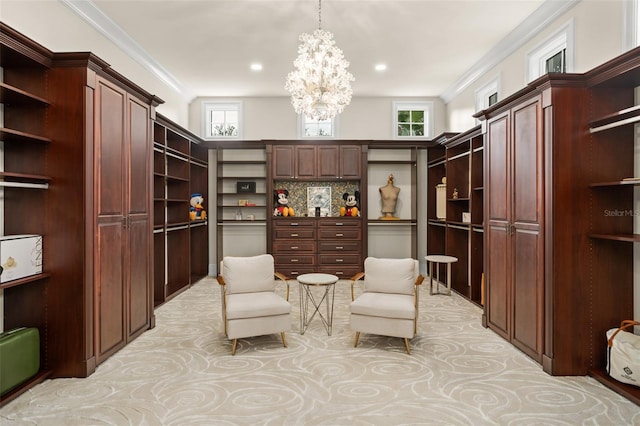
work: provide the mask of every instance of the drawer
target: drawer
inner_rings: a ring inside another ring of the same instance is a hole
[[[276,271],[280,272],[290,279],[296,279],[296,277],[303,274],[312,273],[316,272],[315,268],[310,267],[306,267],[301,265],[299,268],[293,265],[276,265]]]
[[[349,279],[358,273],[363,271],[361,267],[355,266],[349,266],[345,265],[344,267],[339,265],[335,265],[331,266],[321,266],[317,268],[317,273],[325,273],[335,275],[342,279]]]
[[[295,240],[277,241],[273,242],[273,250],[275,253],[288,252],[298,252],[315,253],[316,245],[314,241],[309,241],[305,240],[299,241]]]
[[[350,266],[359,265],[362,257],[358,254],[319,254],[319,264],[323,266],[326,265],[348,265]]]
[[[319,228],[319,240],[327,240],[331,239],[338,240],[344,239],[351,240],[360,240],[361,236],[361,232],[360,228],[349,228],[329,227],[324,228]]]
[[[274,219],[272,223],[274,227],[279,229],[282,228],[315,228],[315,220],[311,219],[293,219],[289,218],[287,219]]]
[[[275,264],[280,265],[314,265],[316,256],[314,255],[286,255],[274,254]]]
[[[320,241],[318,249],[320,253],[327,252],[335,254],[337,252],[341,253],[344,252],[353,252],[360,253],[361,245],[360,241],[352,241]]]
[[[320,227],[361,227],[361,220],[355,218],[351,219],[347,218],[329,218],[327,219],[322,219],[318,222]]]
[[[274,235],[274,239],[311,239],[315,240],[316,233],[315,232],[315,228],[277,228],[273,230]]]

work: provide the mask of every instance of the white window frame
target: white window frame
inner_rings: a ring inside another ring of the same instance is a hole
[[[497,76],[483,86],[475,90],[475,99],[476,113],[489,107],[489,97],[495,93],[499,94],[498,95],[498,101],[500,100],[501,88],[500,82],[500,78],[501,77]]]
[[[434,127],[434,101],[392,101],[392,113],[393,115],[392,120],[393,124],[392,129],[392,139],[401,140],[419,140],[430,139],[433,137]],[[402,136],[398,135],[398,110],[423,110],[425,119],[424,134],[423,136]]]
[[[525,84],[532,81],[546,73],[546,61],[566,48],[565,57],[566,73],[574,72],[575,56],[575,37],[574,20],[571,19],[557,31],[526,54],[526,79]]]
[[[298,121],[297,119],[298,127],[298,137],[301,139],[337,139],[339,132],[339,115],[334,116],[331,120],[332,134],[328,136],[307,136],[305,130],[306,125],[308,121],[304,114],[298,114]]]
[[[640,45],[640,0],[631,0],[625,2],[625,9],[623,25],[624,48],[625,50],[630,50]]]
[[[242,139],[243,131],[243,105],[242,101],[205,101],[202,105],[203,123],[202,134],[204,140],[229,140],[227,139],[237,140]],[[238,124],[237,135],[231,136],[211,135],[211,110],[220,110],[229,111],[233,110],[237,111],[238,117]]]

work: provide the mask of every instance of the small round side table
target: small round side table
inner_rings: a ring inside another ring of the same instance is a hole
[[[457,262],[458,258],[452,256],[442,255],[428,255],[424,258],[429,264],[430,295],[435,295],[439,294],[444,295],[451,295],[451,264]],[[447,264],[447,278],[446,280],[447,292],[440,292],[439,287],[440,281],[439,276],[440,264]],[[434,280],[433,271],[434,265],[435,263],[436,275],[435,279],[436,285],[436,291],[433,290],[433,284]]]

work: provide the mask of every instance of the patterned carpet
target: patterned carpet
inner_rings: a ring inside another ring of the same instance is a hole
[[[85,379],[54,379],[42,383],[0,409],[2,426],[26,425],[337,425],[640,425],[640,408],[588,377],[553,377],[544,373],[540,366],[480,324],[481,310],[458,296],[429,296],[427,287],[422,289],[419,334],[411,342],[412,354],[407,356],[401,339],[362,335],[358,347],[353,348],[353,335],[348,324],[349,284],[345,281],[337,284],[332,337],[328,336],[320,320],[316,317],[305,334],[299,335],[299,308],[297,283],[292,282],[291,301],[293,306],[292,329],[287,335],[288,348],[283,348],[278,334],[239,341],[237,354],[231,357],[231,344],[223,334],[220,315],[220,291],[214,279],[207,278],[156,310],[157,325],[99,366],[93,375]]]

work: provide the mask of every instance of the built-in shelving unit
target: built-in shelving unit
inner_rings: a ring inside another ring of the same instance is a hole
[[[197,193],[202,194],[206,203],[208,199],[208,149],[200,138],[158,113],[154,125],[154,304],[157,306],[187,288],[193,283],[208,274],[208,219],[191,220],[189,216],[191,195]]]
[[[50,52],[0,23],[0,52],[1,64],[0,101],[3,111],[0,121],[0,138],[3,142],[1,148],[4,162],[0,167],[0,197],[4,202],[3,235],[36,234],[47,238],[47,229],[41,214],[27,214],[27,212],[46,212],[48,208],[48,186],[51,179],[46,173],[46,158],[48,147],[53,141],[48,135],[46,125],[50,103],[47,93],[48,73],[51,65]],[[38,327],[42,343],[47,339],[46,296],[50,277],[44,257],[44,273],[10,281],[0,284],[4,316],[1,324],[3,331],[19,327]],[[41,369],[36,375],[0,397],[0,406],[11,400],[49,377],[52,373],[46,350],[41,343]]]
[[[595,303],[590,315],[590,344],[593,349],[590,373],[598,380],[629,399],[640,405],[640,388],[616,381],[606,374],[606,344],[605,331],[617,327],[622,320],[633,319],[634,312],[633,301],[633,251],[640,247],[640,234],[634,231],[634,219],[637,223],[637,212],[634,208],[634,191],[640,186],[639,165],[637,156],[639,140],[637,125],[640,121],[640,107],[635,98],[640,82],[640,49],[637,48],[589,72],[587,82],[589,89],[589,134],[584,138],[585,150],[590,153],[588,183],[590,200],[589,230],[588,234],[590,263],[589,287]]]
[[[418,150],[422,148],[420,144],[397,142],[375,141],[369,143],[367,155],[368,206],[367,211],[367,220],[368,240],[370,244],[369,255],[380,257],[406,257],[417,258],[417,222],[418,200],[421,187],[418,183],[417,172]],[[400,188],[396,205],[396,211],[393,215],[394,219],[383,219],[381,199],[379,188],[386,185],[390,175],[393,175],[394,186]]]
[[[483,138],[480,126],[476,126],[468,131],[459,134],[445,133],[434,139],[435,145],[429,149],[428,171],[427,248],[428,254],[444,254],[456,257],[458,261],[452,264],[452,289],[477,304],[483,304],[482,289],[483,257],[483,155],[484,151]],[[446,276],[443,268],[439,276]]]
[[[267,197],[267,172],[266,151],[264,143],[255,141],[244,141],[231,143],[219,142],[216,146],[216,207],[217,265],[225,255],[234,256],[254,255],[264,253],[266,249],[266,227],[268,202]]]

